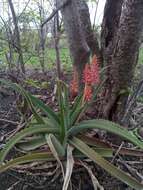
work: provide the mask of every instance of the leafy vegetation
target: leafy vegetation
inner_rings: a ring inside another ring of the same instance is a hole
[[[24,53],[24,61],[25,63],[27,68],[32,69],[40,69],[40,64],[38,55],[33,53],[33,55],[30,53]],[[47,48],[45,52],[45,66],[47,70],[55,68],[56,66],[55,61],[56,63],[56,54],[55,49],[51,48]],[[60,54],[61,64],[63,68],[63,70],[70,71],[72,66],[70,57],[68,48],[61,48],[60,50]],[[7,61],[5,56],[5,52],[1,51],[0,54],[0,62],[1,60],[0,68],[5,67],[3,66],[7,67]],[[18,54],[16,53],[15,52],[14,56],[15,61],[13,62],[16,62]]]
[[[6,80],[0,79],[0,129],[0,142],[0,173],[6,172],[9,169],[25,167],[26,171],[31,169],[31,163],[35,162],[44,164],[50,162],[54,165],[58,165],[63,177],[63,190],[70,189],[71,183],[71,176],[75,165],[82,166],[88,171],[95,190],[104,188],[99,183],[94,174],[87,164],[87,160],[93,163],[96,169],[101,168],[113,176],[134,189],[139,190],[143,190],[142,177],[138,172],[128,169],[128,166],[120,168],[117,164],[122,161],[120,156],[133,156],[132,159],[143,157],[142,123],[142,107],[143,99],[142,92],[143,84],[142,80],[143,46],[139,49],[142,30],[143,1],[139,0],[106,1],[106,7],[104,11],[103,19],[102,30],[98,8],[104,7],[105,1],[93,0],[76,0],[70,1],[60,0],[35,0],[25,1],[3,0],[0,4],[0,51],[0,72]],[[14,127],[23,127],[15,131],[11,131],[7,135],[7,131],[2,132],[6,122],[10,125],[10,130]],[[126,142],[125,147],[113,141],[115,137]],[[11,154],[14,147],[19,156]],[[13,109],[12,112],[10,103],[14,101]],[[68,83],[71,77],[70,88],[64,81]],[[19,115],[15,123],[15,115]],[[15,188],[15,183],[13,186],[5,189]],[[9,89],[14,91],[11,96]],[[51,181],[47,177],[48,185]],[[104,135],[104,140],[101,139],[103,133]],[[108,134],[112,134],[110,140]],[[118,124],[116,123],[122,123],[123,127]],[[129,170],[124,172],[125,167]],[[112,182],[110,182],[110,186],[112,189]],[[15,103],[19,99],[18,105]],[[6,140],[2,134],[6,135]],[[104,183],[103,178],[101,183]],[[19,185],[16,184],[19,190]],[[82,183],[85,184],[86,180]]]
[[[60,111],[56,112],[46,105],[43,102],[26,91],[19,85],[8,82],[1,80],[0,82],[11,87],[22,94],[26,103],[28,107],[31,111],[33,115],[32,119],[28,122],[26,128],[22,130],[13,136],[6,144],[0,153],[0,172],[4,172],[4,171],[17,165],[37,161],[56,161],[60,164],[62,173],[65,180],[64,181],[63,189],[67,189],[69,185],[70,179],[72,172],[74,162],[74,158],[82,159],[87,157],[89,158],[112,175],[119,179],[130,186],[138,190],[143,189],[143,185],[127,174],[112,164],[103,157],[112,157],[113,153],[112,149],[106,148],[102,145],[100,146],[90,139],[86,143],[82,139],[82,132],[91,129],[96,129],[105,130],[111,133],[115,134],[139,147],[139,148],[143,149],[143,143],[139,138],[138,134],[121,127],[117,124],[106,120],[99,119],[80,121],[81,115],[88,107],[89,102],[84,102],[83,95],[77,96],[72,106],[69,100],[69,93],[67,85],[61,81],[57,81],[57,99]],[[7,161],[6,162],[6,158],[9,152],[15,145],[26,152],[28,153],[23,156]],[[42,152],[34,151],[38,148],[47,144],[47,150]],[[66,168],[61,160],[66,160]],[[99,89],[98,87],[95,91],[97,93]],[[30,140],[25,138],[31,136]],[[72,158],[72,162],[68,159]],[[25,141],[21,140],[25,139]]]

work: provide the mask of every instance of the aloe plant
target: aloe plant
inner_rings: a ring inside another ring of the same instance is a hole
[[[102,147],[103,143],[98,143],[89,139],[89,136],[87,140],[83,141],[82,133],[90,129],[99,129],[104,130],[117,135],[142,149],[143,149],[143,143],[138,136],[137,132],[130,131],[110,121],[101,119],[95,119],[78,122],[81,115],[86,109],[88,107],[88,103],[83,101],[83,96],[81,95],[77,96],[74,101],[73,105],[70,104],[69,98],[68,87],[64,82],[60,81],[57,82],[57,98],[60,111],[56,112],[46,105],[39,99],[35,97],[21,87],[17,84],[10,83],[3,80],[0,80],[1,83],[7,85],[22,94],[28,106],[31,111],[33,116],[30,122],[28,122],[24,129],[18,132],[7,142],[3,148],[0,153],[0,172],[3,172],[19,164],[29,163],[36,161],[58,161],[61,167],[63,175],[65,178],[63,189],[67,189],[70,179],[73,167],[74,162],[74,158],[79,159],[89,158],[101,167],[112,175],[136,190],[143,190],[143,185],[134,178],[129,175],[115,166],[104,158],[108,157],[112,157],[113,153],[113,149],[109,147],[103,146]],[[15,145],[26,152],[26,155],[7,161],[6,158],[9,152]],[[40,148],[43,145],[47,145],[48,149],[44,152],[39,151],[39,152],[33,150]],[[67,159],[67,169],[62,161]],[[70,158],[72,154],[73,159]],[[71,166],[70,162],[69,157],[71,160]]]

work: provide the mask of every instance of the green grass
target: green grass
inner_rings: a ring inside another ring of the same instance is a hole
[[[56,68],[56,54],[55,49],[49,49],[47,48],[45,52],[45,65],[46,69],[52,69]],[[60,51],[60,57],[62,68],[65,70],[70,70],[72,66],[72,65],[69,52],[68,48],[61,48]],[[39,69],[41,67],[39,61],[39,59],[37,55],[32,55],[32,56],[29,54],[25,53],[23,54],[24,56],[24,60],[25,64],[27,67],[28,68],[35,68],[33,69],[37,68]],[[6,66],[6,61],[7,63],[5,56],[5,55],[2,51],[0,54],[0,60],[2,63],[0,66],[0,67],[3,66],[3,67]],[[17,53],[15,53],[14,56],[14,60],[16,63],[17,57]]]
[[[48,69],[56,68],[56,54],[55,49],[47,49],[45,52],[45,67]],[[67,70],[71,69],[72,64],[71,61],[68,48],[63,48],[61,49],[60,50],[60,58],[63,69]],[[36,56],[32,56],[26,63],[27,66],[30,67],[32,66],[32,68],[40,68],[39,58]],[[25,60],[27,56],[28,55],[25,55]]]
[[[56,56],[55,49],[49,48],[47,48],[45,52],[45,65],[46,69],[55,69],[56,67]],[[71,70],[72,66],[71,60],[70,57],[69,49],[67,48],[61,48],[60,51],[60,56],[62,68],[67,71]],[[41,69],[39,68],[41,67],[40,65],[38,56],[36,55],[31,56],[30,54],[24,53],[24,61],[26,62],[25,66],[26,64],[27,68]],[[7,66],[7,62],[5,56],[5,52],[1,50],[0,53],[0,68],[3,68]],[[143,48],[141,48],[140,50],[139,57],[139,61],[138,59],[139,64],[143,64]],[[17,54],[15,52],[14,56],[14,60],[16,64],[17,57]]]

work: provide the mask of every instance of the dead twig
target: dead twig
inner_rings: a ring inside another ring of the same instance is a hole
[[[9,120],[5,119],[0,119],[0,122],[4,122],[9,123],[14,125],[18,125],[20,123]]]
[[[128,171],[128,172],[142,183],[143,183],[143,176],[134,168],[127,164],[124,160],[121,159],[117,161],[122,164]]]
[[[14,136],[16,133],[24,127],[26,123],[22,123],[24,124],[19,124],[16,129],[15,129],[8,134],[6,135],[8,136],[7,140]]]
[[[124,143],[123,141],[116,151],[114,156],[111,161],[111,163],[113,163],[115,159],[119,154],[124,144]]]

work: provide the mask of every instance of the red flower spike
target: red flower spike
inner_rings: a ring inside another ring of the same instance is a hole
[[[100,80],[99,73],[99,67],[96,55],[94,55],[92,60],[91,67],[91,74],[92,82],[90,82],[94,85],[95,84],[99,84]]]
[[[100,80],[99,75],[99,70],[98,65],[92,65],[91,68],[91,72],[92,70],[91,74],[92,82],[91,81],[92,85],[97,84],[99,84]]]
[[[83,82],[86,84],[92,84],[90,85],[99,84],[100,80],[99,74],[99,70],[98,61],[96,55],[94,55],[92,59],[92,61],[90,65],[88,64],[85,65],[84,74],[83,72],[84,76],[83,78],[84,78]]]
[[[91,100],[92,96],[92,89],[91,85],[85,85],[84,92],[83,100],[89,102]]]
[[[98,61],[96,55],[94,55],[92,59],[92,62],[90,64],[86,64],[85,67],[83,74],[83,82],[85,83],[84,96],[84,100],[86,101],[90,101],[92,97],[93,90],[92,88],[94,85],[99,83],[100,82],[99,71]],[[78,93],[79,88],[78,87],[78,74],[75,68],[74,67],[73,79],[71,83],[70,90],[71,88],[71,95],[75,97]]]
[[[91,84],[92,82],[92,78],[91,69],[89,64],[86,64],[85,66],[84,73],[83,71],[84,77],[83,75],[84,79],[83,80],[85,84]]]

